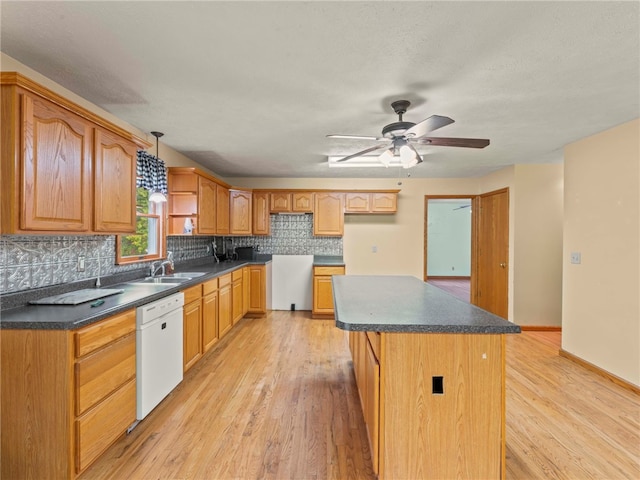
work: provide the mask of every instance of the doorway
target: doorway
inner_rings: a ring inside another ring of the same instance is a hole
[[[444,289],[460,298],[506,319],[508,318],[509,189],[507,188],[478,195],[425,195],[424,267],[424,281]],[[456,268],[443,252],[453,245],[461,251],[466,247],[470,261],[468,284],[462,275],[454,275]],[[467,210],[470,218],[469,235],[460,227],[436,225],[436,218],[441,213],[451,212],[450,218],[457,218],[453,212]],[[448,231],[451,236],[447,239],[438,238],[438,230],[442,234]],[[438,253],[438,244],[449,244]],[[463,289],[468,285],[468,295]]]
[[[472,239],[472,196],[454,197],[439,197],[429,196],[426,201],[426,228],[425,237],[427,246],[425,256],[425,281],[430,284],[442,289],[464,301],[469,302],[471,298],[470,291]]]

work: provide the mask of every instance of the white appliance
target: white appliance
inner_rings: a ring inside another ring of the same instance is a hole
[[[273,255],[272,258],[272,308],[275,310],[290,310],[293,303],[296,310],[312,310],[312,287],[313,255]]]
[[[183,379],[183,317],[184,293],[177,293],[137,308],[136,326],[136,341],[137,419],[141,420],[157,406]]]

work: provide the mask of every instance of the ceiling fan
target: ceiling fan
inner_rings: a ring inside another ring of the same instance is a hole
[[[403,121],[403,117],[411,103],[406,100],[398,100],[391,103],[391,107],[399,117],[399,121],[386,125],[382,130],[382,137],[334,134],[326,136],[330,138],[338,138],[368,140],[373,140],[383,142],[391,142],[369,148],[337,160],[337,162],[343,162],[381,149],[385,149],[378,158],[383,165],[388,167],[397,152],[400,157],[400,162],[404,168],[409,168],[423,161],[421,156],[415,148],[413,144],[424,145],[477,148],[484,148],[491,142],[487,139],[430,137],[428,133],[455,122],[451,118],[437,115],[433,115],[416,124],[411,122]]]

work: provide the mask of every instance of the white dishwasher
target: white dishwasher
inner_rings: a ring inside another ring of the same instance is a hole
[[[184,293],[177,293],[137,308],[136,325],[136,349],[137,419],[141,420],[157,406],[183,379],[183,317]]]

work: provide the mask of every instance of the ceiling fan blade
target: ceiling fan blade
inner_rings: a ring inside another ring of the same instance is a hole
[[[388,139],[383,137],[368,136],[354,135],[332,134],[328,135],[325,136],[329,138],[351,139],[368,140],[379,141],[383,140],[384,141],[388,141]]]
[[[453,138],[435,137],[423,137],[423,138],[412,140],[414,142],[422,145],[445,146],[456,147],[479,148],[484,148],[490,144],[490,139]]]
[[[341,162],[357,157],[361,156],[367,153],[387,147],[387,145],[379,145],[372,147],[356,153],[345,157],[338,160],[335,162]]]
[[[419,123],[408,129],[404,134],[407,138],[419,138],[423,136],[427,133],[435,130],[455,122],[452,118],[437,115],[433,115]]]

